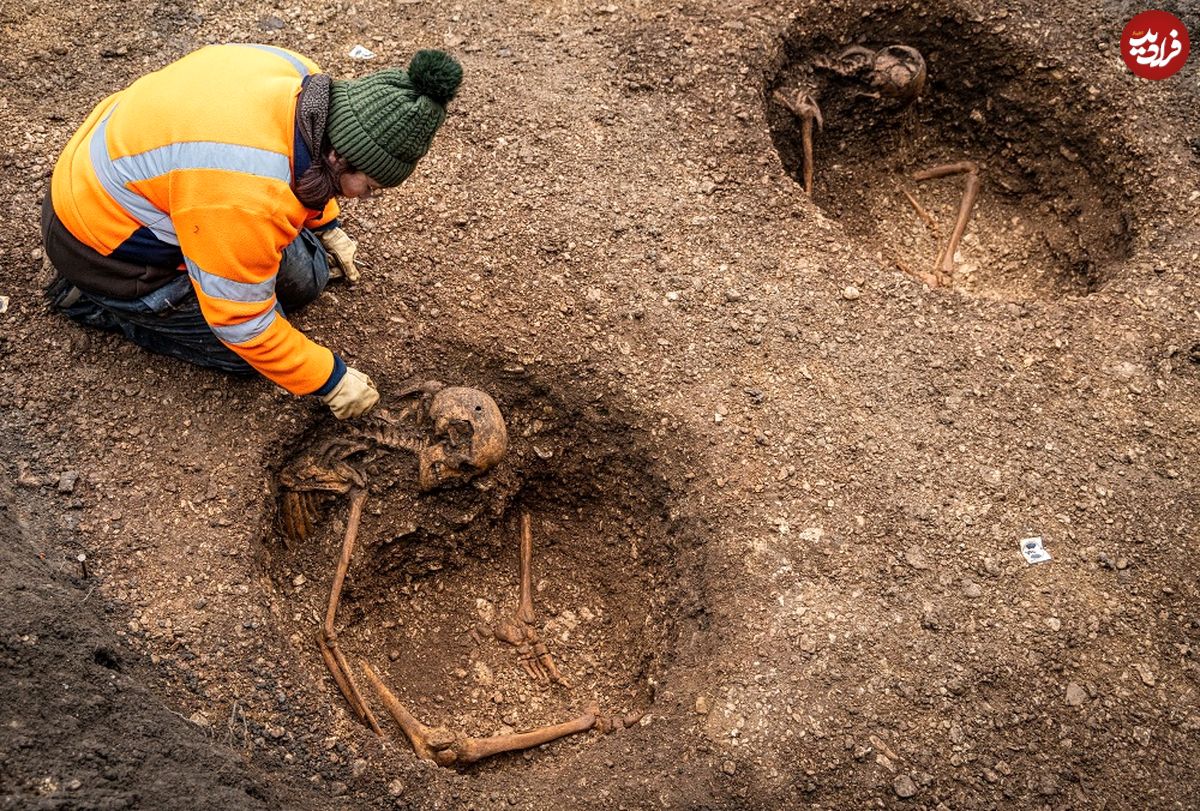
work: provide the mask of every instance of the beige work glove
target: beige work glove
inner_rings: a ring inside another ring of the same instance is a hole
[[[330,278],[344,278],[352,284],[358,281],[360,274],[355,264],[354,259],[357,249],[357,242],[353,239],[340,227],[334,227],[320,231],[318,235],[326,251],[330,261]]]
[[[337,419],[342,420],[359,416],[369,411],[378,402],[379,394],[373,382],[368,376],[352,367],[348,367],[342,378],[332,390],[321,398]]]

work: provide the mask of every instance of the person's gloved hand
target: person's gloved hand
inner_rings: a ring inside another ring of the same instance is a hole
[[[335,417],[340,420],[360,416],[370,410],[378,402],[379,394],[372,380],[365,374],[351,367],[347,367],[345,374],[335,387],[327,394],[323,395],[321,399],[330,409]]]
[[[339,278],[344,277],[349,283],[355,283],[360,278],[360,274],[355,264],[354,259],[357,249],[357,242],[353,239],[340,227],[332,227],[319,232],[319,237],[330,259],[331,278]]]

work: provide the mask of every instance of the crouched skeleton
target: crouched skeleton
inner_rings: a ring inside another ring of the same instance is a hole
[[[507,430],[499,408],[491,397],[478,389],[447,386],[434,380],[404,386],[396,412],[380,410],[357,426],[344,426],[338,435],[319,441],[279,472],[279,521],[282,532],[291,544],[306,541],[327,499],[341,495],[349,499],[349,515],[325,616],[317,635],[322,658],[355,716],[381,736],[381,727],[358,687],[350,665],[338,641],[335,620],[343,586],[351,562],[367,494],[366,466],[381,455],[401,450],[417,456],[418,488],[423,494],[443,486],[463,484],[491,470],[503,457],[508,447]],[[570,721],[526,731],[475,739],[441,727],[426,727],[407,710],[367,661],[358,661],[369,684],[419,756],[444,766],[470,764],[490,755],[529,748],[571,734],[598,728],[605,732],[635,724],[641,714],[605,717],[594,706]],[[475,628],[473,634],[489,629],[496,638],[517,648],[521,665],[530,678],[570,686],[537,633],[532,600],[532,529],[529,514],[523,514],[520,547],[520,595],[515,615],[490,628]]]

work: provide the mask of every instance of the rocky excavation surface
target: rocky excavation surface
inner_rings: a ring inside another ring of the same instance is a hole
[[[0,1],[5,229],[0,240],[0,404],[3,414],[0,808],[1046,808],[1196,808],[1200,794],[1200,554],[1196,543],[1200,336],[1196,58],[1170,81],[1133,78],[1117,54],[1127,4],[1002,2],[505,4],[192,2],[74,4]],[[288,548],[277,529],[276,474],[330,422],[321,404],[149,355],[111,336],[82,330],[46,312],[36,212],[58,151],[96,100],[206,42],[260,41],[303,50],[336,75],[357,75],[431,45],[461,56],[467,82],[430,154],[404,186],[345,210],[369,267],[357,287],[335,286],[296,321],[392,392],[414,375],[488,390],[510,422],[508,457],[475,487],[423,496],[403,487],[405,468],[370,501],[338,622],[347,653],[370,659],[423,719],[479,736],[570,718],[591,701],[647,713],[632,729],[579,735],[455,771],[417,760],[388,719],[381,739],[354,719],[322,664],[315,640],[347,510],[335,500],[307,542]],[[848,44],[919,47],[930,70],[924,96],[896,120],[850,97],[824,100],[812,200],[797,184],[798,129],[769,97],[795,59]],[[533,514],[538,628],[573,687],[531,683],[510,648],[469,633],[516,602],[517,514]],[[939,245],[898,189],[918,195],[945,235],[961,195],[960,180],[906,181],[919,168],[962,159],[980,163],[982,185],[952,286],[932,290],[899,265],[931,265]],[[1040,535],[1054,560],[1029,566],[1017,544]],[[1197,34],[1200,16],[1185,3],[1165,3]],[[347,58],[356,43],[379,54],[371,63]]]

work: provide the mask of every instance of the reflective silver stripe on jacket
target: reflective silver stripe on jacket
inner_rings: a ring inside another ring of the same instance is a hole
[[[103,188],[131,218],[150,229],[158,239],[169,244],[178,246],[179,242],[173,225],[168,214],[155,207],[145,198],[125,186],[132,178],[123,178],[118,172],[108,154],[106,135],[111,110],[92,133],[89,145],[89,154],[93,168]]]
[[[128,182],[147,180],[175,170],[214,169],[265,177],[290,184],[289,156],[260,148],[210,141],[192,141],[171,144],[111,161],[117,173]]]
[[[237,282],[205,271],[189,258],[184,258],[190,276],[207,296],[236,302],[249,303],[265,301],[274,296],[275,280],[274,276],[267,280],[255,283]]]
[[[276,309],[272,309],[247,321],[232,325],[220,326],[209,325],[213,332],[219,339],[228,344],[235,345],[246,343],[256,338],[267,330],[279,314]]]
[[[185,257],[185,263],[190,277],[206,296],[242,303],[265,302],[274,298],[275,278],[256,283],[237,282],[205,271],[190,258]],[[239,324],[219,326],[209,324],[215,335],[224,342],[231,344],[242,344],[255,339],[269,328],[280,311],[278,301],[273,301],[273,307]]]
[[[248,47],[264,51],[278,56],[288,61],[299,74],[302,78],[308,76],[310,72],[308,68],[294,55],[283,49],[267,45],[247,43],[230,43],[233,45],[244,47]]]
[[[176,170],[213,169],[263,177],[290,184],[291,178],[290,160],[287,155],[255,147],[211,141],[194,141],[171,144],[112,160],[108,153],[106,136],[111,110],[92,134],[88,150],[92,165],[104,189],[130,217],[150,229],[158,239],[172,245],[179,245],[178,237],[169,214],[153,206],[148,200],[129,188],[127,184],[145,181]]]

